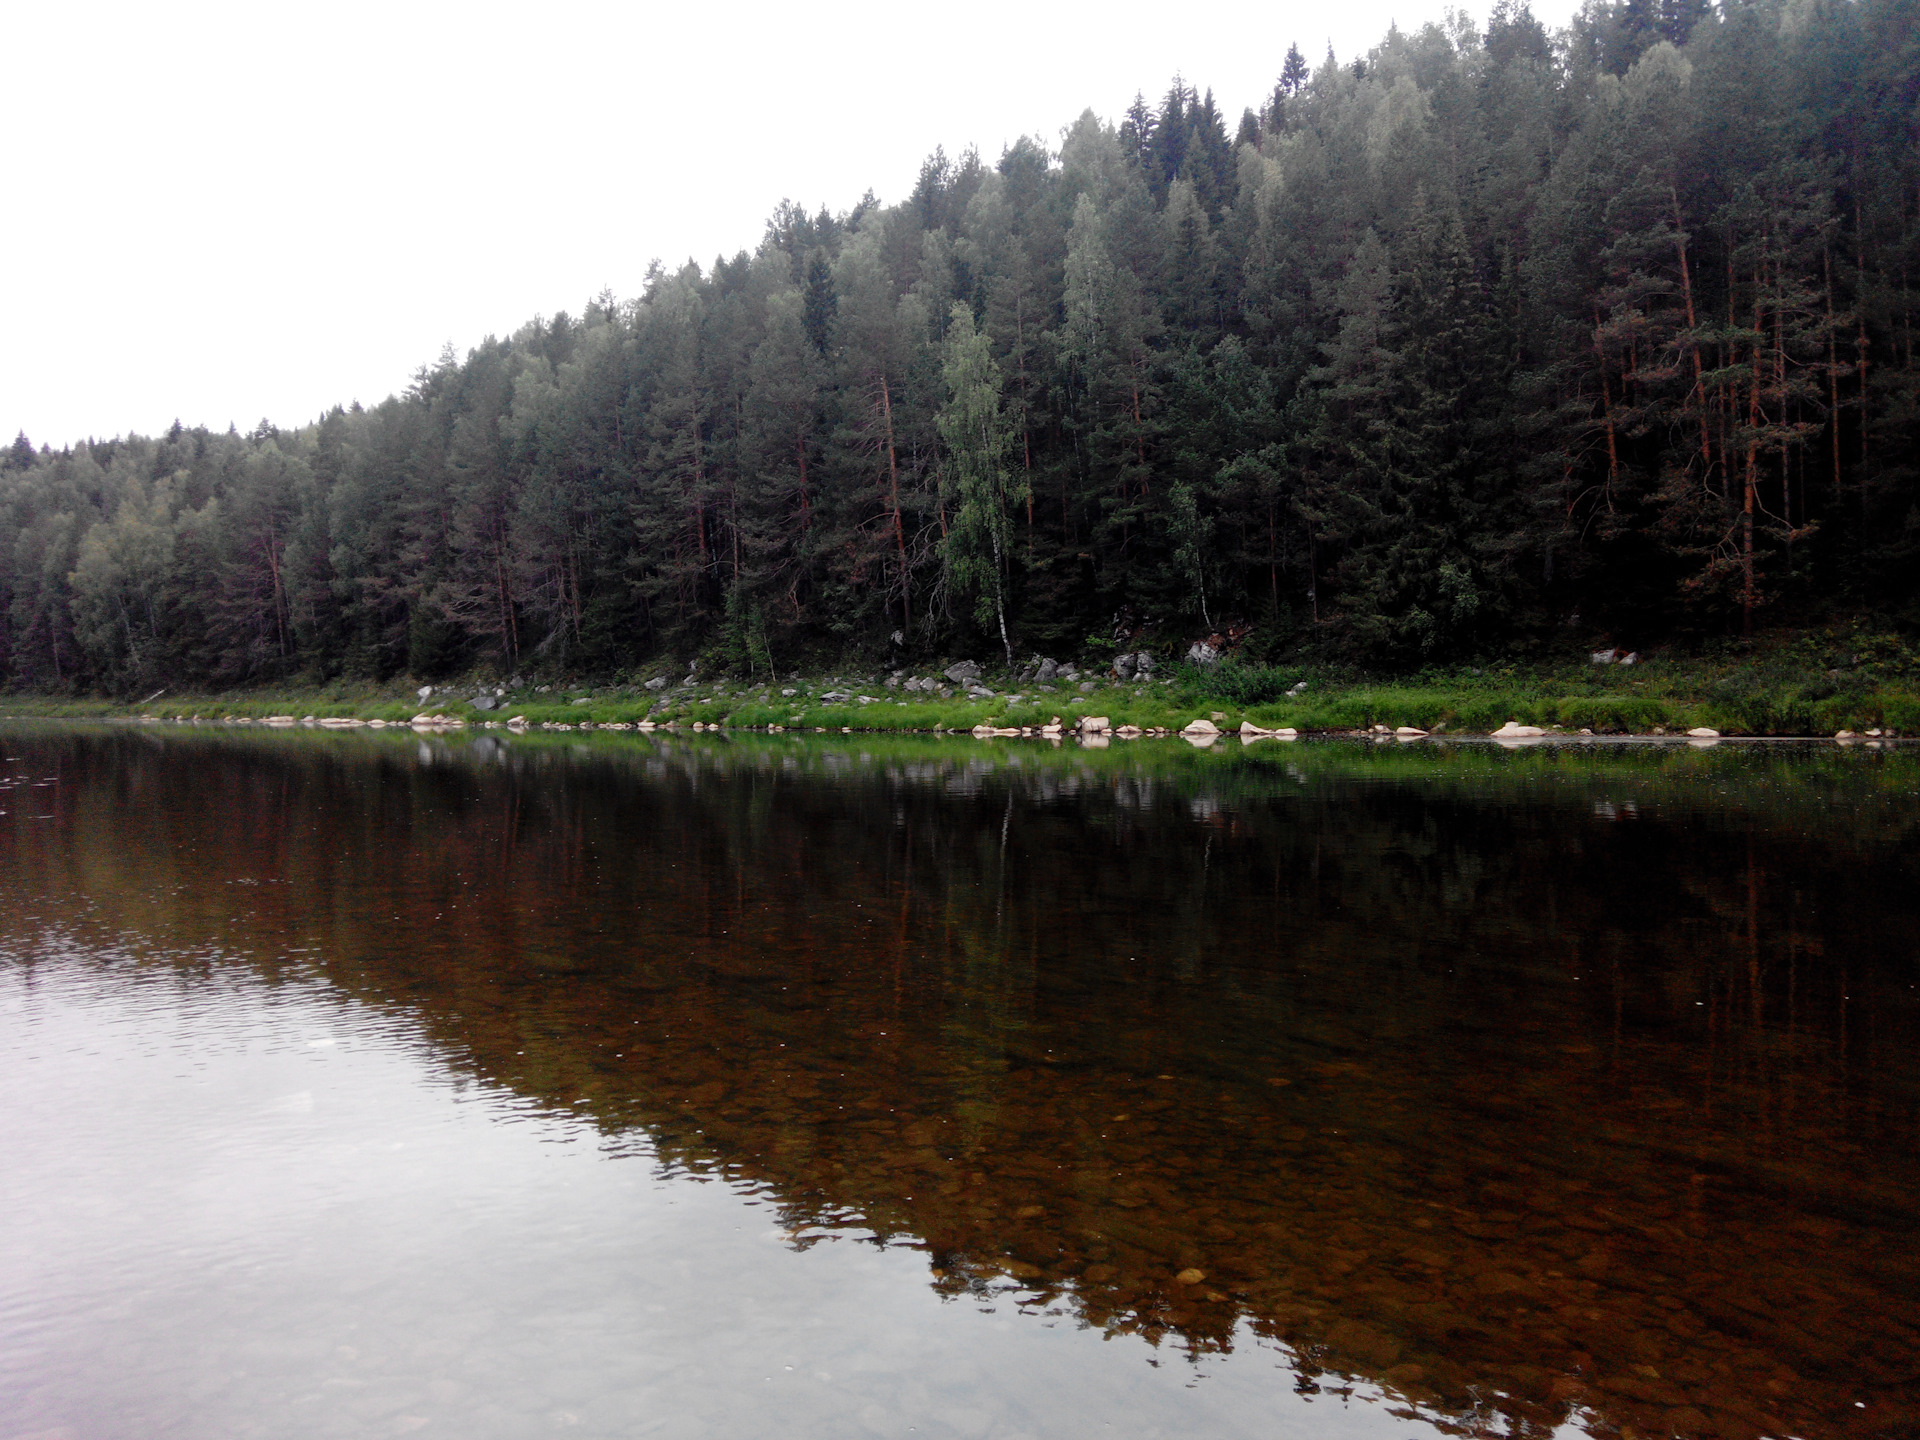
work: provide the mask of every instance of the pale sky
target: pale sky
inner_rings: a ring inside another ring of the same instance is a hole
[[[983,0],[934,7],[895,3],[566,3],[100,4],[18,2],[0,20],[0,150],[8,193],[0,240],[0,444],[23,427],[36,445],[188,425],[306,424],[336,402],[374,403],[400,388],[449,341],[459,350],[610,289],[623,299],[639,292],[648,265],[752,249],[781,198],[844,211],[870,187],[885,203],[903,199],[936,143],[955,156],[971,143],[989,160],[1022,132],[1050,144],[1084,107],[1115,119],[1138,90],[1157,100],[1176,71],[1215,95],[1230,123],[1269,92],[1291,41],[1316,65],[1330,44],[1343,61],[1377,43],[1392,21],[1409,30],[1445,14],[1440,0],[1224,0],[1212,5]],[[1549,29],[1565,23],[1575,0],[1534,0]]]

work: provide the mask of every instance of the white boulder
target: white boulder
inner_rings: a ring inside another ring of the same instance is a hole
[[[1493,732],[1493,737],[1497,739],[1538,738],[1549,734],[1547,730],[1537,726],[1519,724],[1516,720],[1509,719],[1503,726]]]

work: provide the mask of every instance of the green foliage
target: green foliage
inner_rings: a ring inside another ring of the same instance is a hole
[[[1298,668],[1248,664],[1227,660],[1210,672],[1184,667],[1180,677],[1186,685],[1208,695],[1246,707],[1270,705],[1283,699],[1289,690],[1308,678]]]
[[[952,308],[944,374],[948,400],[938,416],[938,427],[946,448],[952,518],[941,548],[954,593],[975,598],[974,619],[983,626],[994,622],[1009,665],[1013,648],[1007,630],[1006,603],[1014,535],[1010,506],[1028,498],[1026,485],[1010,475],[1006,466],[1013,433],[1001,405],[1002,376],[992,354],[990,337],[975,329],[971,310],[957,302]]]
[[[744,674],[831,655],[904,665],[934,654],[1067,650],[1087,636],[1174,651],[1215,631],[1260,665],[1390,673],[1618,645],[1642,651],[1879,615],[1846,660],[1709,703],[1767,728],[1817,726],[1912,678],[1910,640],[1920,611],[1920,376],[1910,330],[1920,303],[1920,166],[1911,108],[1920,75],[1909,0],[1709,5],[1703,0],[1592,0],[1558,37],[1504,0],[1478,36],[1459,21],[1389,34],[1368,56],[1311,71],[1297,45],[1272,56],[1278,82],[1232,140],[1214,96],[1181,80],[1112,123],[1083,114],[1053,152],[1026,138],[998,159],[931,157],[906,201],[810,215],[783,204],[758,247],[706,268],[655,269],[630,301],[606,296],[422,367],[405,394],[289,431],[186,431],[52,449],[19,437],[0,456],[0,681],[47,694],[490,674],[616,673],[697,655]],[[1624,697],[1598,723],[1640,723]]]

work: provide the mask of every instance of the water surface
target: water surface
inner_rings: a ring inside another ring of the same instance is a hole
[[[921,739],[236,734],[17,725],[0,730],[0,1214],[0,1437],[380,1434],[1400,1435],[1412,1432],[1886,1436],[1910,1434],[1920,1411],[1920,958],[1920,755],[1785,747],[1124,746],[1098,751]]]

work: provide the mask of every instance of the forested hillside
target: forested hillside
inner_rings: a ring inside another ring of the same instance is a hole
[[[1337,656],[1383,669],[1582,642],[1723,634],[1849,610],[1918,622],[1920,382],[1913,337],[1920,286],[1920,28],[1913,0],[1597,1],[1561,36],[1505,0],[1486,23],[1392,34],[1362,61],[1275,56],[1276,89],[1236,120],[1184,82],[1110,123],[1087,112],[1052,144],[1023,138],[994,161],[933,155],[906,201],[832,214],[782,206],[756,248],[702,268],[655,269],[637,300],[606,297],[423,368],[406,394],[295,430],[186,431],[51,450],[21,438],[0,459],[0,669],[14,686],[110,688],[497,669],[611,673],[702,653],[716,659],[1074,652],[1117,637],[1228,634],[1254,657]],[[555,205],[556,224],[593,224],[591,208]]]

